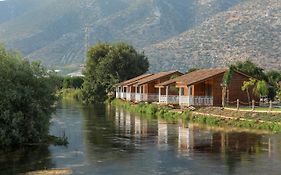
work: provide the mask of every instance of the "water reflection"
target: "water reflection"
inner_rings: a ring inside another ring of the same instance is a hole
[[[52,163],[50,151],[49,152],[48,146],[44,145],[46,146],[34,146],[22,148],[18,150],[12,151],[0,151],[0,174],[6,175],[13,174],[23,173],[31,171],[40,170],[44,170],[46,169],[54,166],[54,164]]]
[[[281,170],[281,136],[259,133],[231,130],[223,128],[210,128],[189,123],[170,124],[162,120],[150,118],[108,105],[100,104],[86,107],[76,103],[63,103],[54,118],[51,133],[59,136],[63,131],[68,136],[70,144],[66,147],[39,147],[37,146],[8,153],[0,153],[0,174],[13,174],[21,172],[27,172],[31,170],[39,170],[51,168],[70,168],[74,174],[112,174],[119,175],[134,174],[138,175],[155,174],[280,174]]]
[[[257,157],[260,155],[269,155],[272,150],[272,143],[268,137],[260,134],[253,133],[226,131],[219,131],[203,128],[199,126],[191,124],[177,124],[179,125],[170,124],[160,120],[149,120],[146,118],[129,112],[121,108],[107,107],[105,113],[109,114],[112,116],[106,119],[109,121],[103,121],[103,116],[98,121],[94,116],[96,112],[92,111],[87,114],[92,116],[90,123],[86,123],[86,127],[91,127],[94,125],[99,125],[93,128],[108,128],[105,130],[100,130],[93,133],[88,136],[87,137],[93,145],[90,147],[102,147],[106,146],[117,149],[123,149],[122,155],[115,151],[116,159],[130,153],[136,153],[143,150],[142,147],[145,147],[150,144],[158,145],[158,149],[163,151],[176,150],[178,151],[178,156],[183,157],[198,154],[205,154],[206,157],[200,161],[215,162],[221,162],[225,168],[225,171],[229,174],[236,174],[236,167],[245,162],[254,164],[256,160],[251,157]],[[105,123],[111,123],[110,125],[104,126]]]

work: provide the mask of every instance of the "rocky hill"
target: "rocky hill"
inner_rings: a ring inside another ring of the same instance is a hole
[[[167,43],[171,44],[175,41],[173,48],[174,54],[170,53],[164,56],[162,60],[163,50],[166,50],[163,44],[153,45],[162,42],[201,25],[205,21],[212,17],[228,10],[246,0],[139,0],[39,0],[8,0],[4,1],[0,1],[0,40],[5,43],[8,47],[18,49],[27,57],[32,60],[41,60],[48,65],[62,65],[74,63],[82,63],[84,59],[85,49],[88,44],[93,44],[99,41],[125,41],[130,43],[142,50],[142,48],[151,48],[146,51],[151,56],[152,70],[158,70],[162,67],[166,69],[177,66],[177,64],[167,64],[169,61],[162,66],[162,62],[171,58],[181,59],[178,63],[183,61],[186,66],[187,50],[181,51],[184,46],[179,46],[178,50],[175,48],[179,43],[176,38]],[[183,33],[180,37],[186,37]],[[202,39],[198,38],[199,43],[204,37]],[[189,32],[197,32],[195,30]]]
[[[280,0],[249,0],[241,3],[227,11],[219,13],[203,22],[202,24],[177,36],[160,43],[149,46],[145,48],[145,52],[149,57],[154,70],[158,70],[179,69],[184,71],[189,68],[196,67],[210,67],[226,65],[234,61],[248,59],[253,61],[265,68],[281,69],[281,4]]]

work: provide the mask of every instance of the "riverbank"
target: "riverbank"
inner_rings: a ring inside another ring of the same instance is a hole
[[[225,110],[215,107],[209,107],[199,108],[193,111],[185,110],[174,109],[171,107],[165,106],[161,106],[156,104],[140,103],[136,104],[118,99],[114,99],[111,103],[116,106],[124,108],[130,111],[149,115],[150,116],[161,118],[173,122],[177,122],[178,120],[182,120],[185,122],[191,122],[209,125],[209,126],[228,127],[236,127],[250,129],[264,130],[276,132],[281,132],[281,114],[269,113],[246,112],[242,111],[236,111],[224,109]]]

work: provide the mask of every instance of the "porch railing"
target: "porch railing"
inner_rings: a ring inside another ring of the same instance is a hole
[[[143,94],[143,101],[148,102],[155,102],[159,101],[159,95],[151,93],[147,94]]]
[[[185,106],[195,105],[196,106],[213,106],[213,97],[209,96],[181,96],[179,100],[180,105]]]
[[[161,95],[159,98],[159,103],[167,103],[167,96],[165,95]]]
[[[213,97],[203,96],[195,96],[194,99],[194,105],[197,106],[213,106]]]
[[[171,95],[165,96],[167,95],[161,95],[158,101],[161,103],[168,104],[179,104],[179,96],[175,95]]]
[[[116,92],[116,98],[120,98],[120,92]]]
[[[135,101],[139,102],[143,101],[143,95],[139,93],[136,93],[135,96]]]
[[[194,105],[194,101],[192,100],[195,99],[191,96],[180,96],[179,99],[179,104],[185,106],[187,106]]]
[[[121,95],[121,99],[125,99],[126,97],[126,93],[122,92],[121,93],[120,97]]]
[[[126,93],[126,100],[130,101],[134,101],[135,99],[135,93]]]

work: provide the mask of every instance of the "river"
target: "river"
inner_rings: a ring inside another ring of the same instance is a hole
[[[186,123],[170,124],[162,120],[158,120],[132,113],[120,108],[116,108],[109,105],[96,105],[89,107],[84,107],[74,102],[64,102],[58,107],[57,111],[52,120],[51,133],[58,136],[67,135],[70,144],[66,147],[54,146],[35,146],[22,148],[18,150],[8,152],[0,151],[0,174],[6,175],[24,173],[37,170],[42,170],[56,168],[71,168],[72,174],[115,175],[142,175],[177,174],[181,175],[202,174],[214,175],[223,174],[235,175],[246,174],[281,174],[281,135],[259,132],[248,131],[226,128],[212,128]]]

